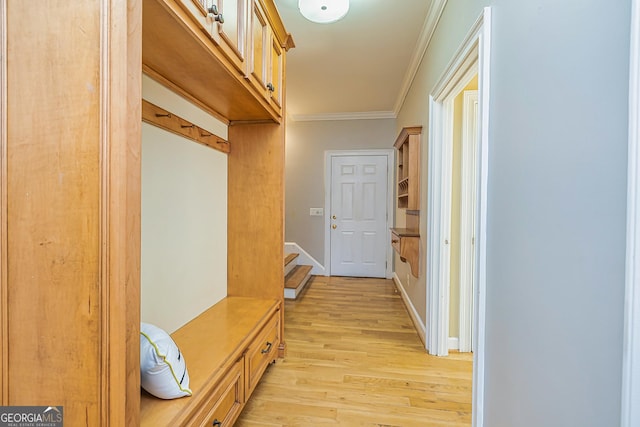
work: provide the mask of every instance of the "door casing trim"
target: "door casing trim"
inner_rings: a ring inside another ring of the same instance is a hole
[[[445,103],[451,102],[450,96],[453,90],[461,91],[460,83],[475,65],[478,75],[479,111],[478,124],[479,128],[477,168],[476,247],[474,274],[474,282],[477,286],[474,292],[473,364],[472,427],[482,427],[484,419],[484,376],[486,297],[487,216],[488,190],[490,62],[491,32],[491,7],[485,7],[454,55],[430,94],[429,117],[429,145],[428,150],[429,172],[427,182],[427,251],[426,255],[427,277],[427,349],[432,354],[444,355],[448,354],[449,280],[444,281],[442,276],[448,276],[449,245],[445,242],[450,238],[450,216],[446,216],[447,206],[447,186],[446,169],[451,169],[447,148],[447,125],[450,120]]]
[[[621,427],[630,427],[640,425],[640,409],[637,404],[640,394],[640,218],[640,97],[640,1],[634,0],[632,4],[630,46],[629,116],[628,156],[627,201],[627,227],[626,260],[624,332],[622,371],[621,413]]]

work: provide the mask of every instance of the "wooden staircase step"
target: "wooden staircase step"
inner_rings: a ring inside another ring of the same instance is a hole
[[[298,265],[286,276],[285,281],[285,288],[293,289],[297,289],[303,279],[308,275],[312,268],[311,266],[307,265]]]
[[[301,292],[311,276],[312,266],[306,265],[297,265],[285,278],[285,287],[284,294],[285,298],[290,299],[295,299]]]
[[[297,261],[296,261],[299,255],[298,253],[290,253],[285,256],[284,263],[284,272],[285,278],[297,265]]]
[[[287,265],[297,258],[300,255],[297,253],[290,253],[285,256],[284,263],[285,267]]]

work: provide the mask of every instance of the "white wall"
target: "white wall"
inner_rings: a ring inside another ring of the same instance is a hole
[[[398,127],[421,123],[428,135],[428,94],[484,5],[493,6],[489,151],[486,352],[484,427],[605,427],[620,425],[620,405],[625,243],[627,108],[630,0],[483,0],[450,0],[398,119]],[[424,275],[409,294],[419,305],[423,297]],[[422,201],[426,201],[426,161],[423,157]],[[421,232],[426,231],[426,216],[421,216]]]
[[[620,425],[620,405],[625,247],[627,114],[630,1],[494,0],[488,204],[486,382],[485,426],[569,426],[596,427]]]
[[[309,207],[324,207],[325,196],[324,181],[324,159],[326,150],[391,149],[396,137],[394,119],[374,120],[314,121],[288,121],[286,131],[285,174],[285,241],[296,243],[324,266],[324,216],[309,216]],[[329,213],[325,210],[325,216]]]
[[[161,327],[171,333],[226,296],[227,284],[227,155],[151,125],[143,123],[142,132],[141,304],[141,320]],[[226,126],[204,112],[192,106],[184,107],[182,99],[145,77],[146,83],[143,89],[143,97],[182,117],[188,117],[201,126],[226,138]]]

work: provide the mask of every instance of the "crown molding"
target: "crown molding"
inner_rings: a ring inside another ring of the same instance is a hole
[[[411,61],[404,78],[403,83],[394,107],[394,113],[396,117],[405,101],[407,95],[416,75],[418,69],[421,63],[432,38],[438,23],[446,6],[447,0],[433,0],[431,4],[416,46],[414,50],[414,54]]]
[[[400,90],[393,111],[383,111],[340,113],[310,114],[289,114],[289,119],[296,121],[318,121],[351,120],[382,119],[397,118],[400,110],[404,102],[417,73],[419,67],[427,50],[448,0],[433,0],[430,6],[417,42],[414,51],[411,61],[408,67]]]
[[[398,115],[392,111],[372,111],[370,112],[359,112],[337,113],[313,114],[290,114],[288,117],[293,121],[326,121],[349,120],[359,120],[382,119],[395,119]]]

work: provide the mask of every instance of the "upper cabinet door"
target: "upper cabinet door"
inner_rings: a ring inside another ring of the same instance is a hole
[[[247,5],[250,0],[206,0],[207,4],[207,9],[211,23],[210,29],[212,38],[221,49],[227,58],[233,63],[236,68],[244,74],[247,72],[246,56],[247,46],[246,36],[247,20]],[[201,2],[204,0],[195,0]]]
[[[281,111],[282,107],[282,87],[284,63],[283,49],[279,44],[275,36],[271,33],[271,63],[269,77],[267,87],[270,93],[271,101],[277,111]]]
[[[222,53],[242,75],[246,75],[247,69],[246,53],[247,49],[246,33],[247,25],[247,7],[249,0],[180,0],[183,6],[202,27],[202,31],[209,36]]]
[[[208,3],[212,0],[181,0],[182,8],[188,11],[194,19],[195,21],[199,23],[202,28],[204,32],[210,35],[211,23],[211,18],[210,18],[207,10],[209,6],[208,7]]]
[[[261,94],[265,99],[267,96],[267,74],[269,63],[268,48],[269,44],[269,31],[268,22],[263,8],[259,1],[251,0],[251,11],[250,15],[251,29],[249,37],[250,51],[251,58],[250,59],[249,72],[247,76],[253,85]]]
[[[283,92],[282,87],[284,63],[284,51],[278,42],[265,14],[265,8],[259,0],[251,0],[249,48],[250,54],[248,79],[260,94],[271,106],[277,114],[282,115],[282,100]]]

